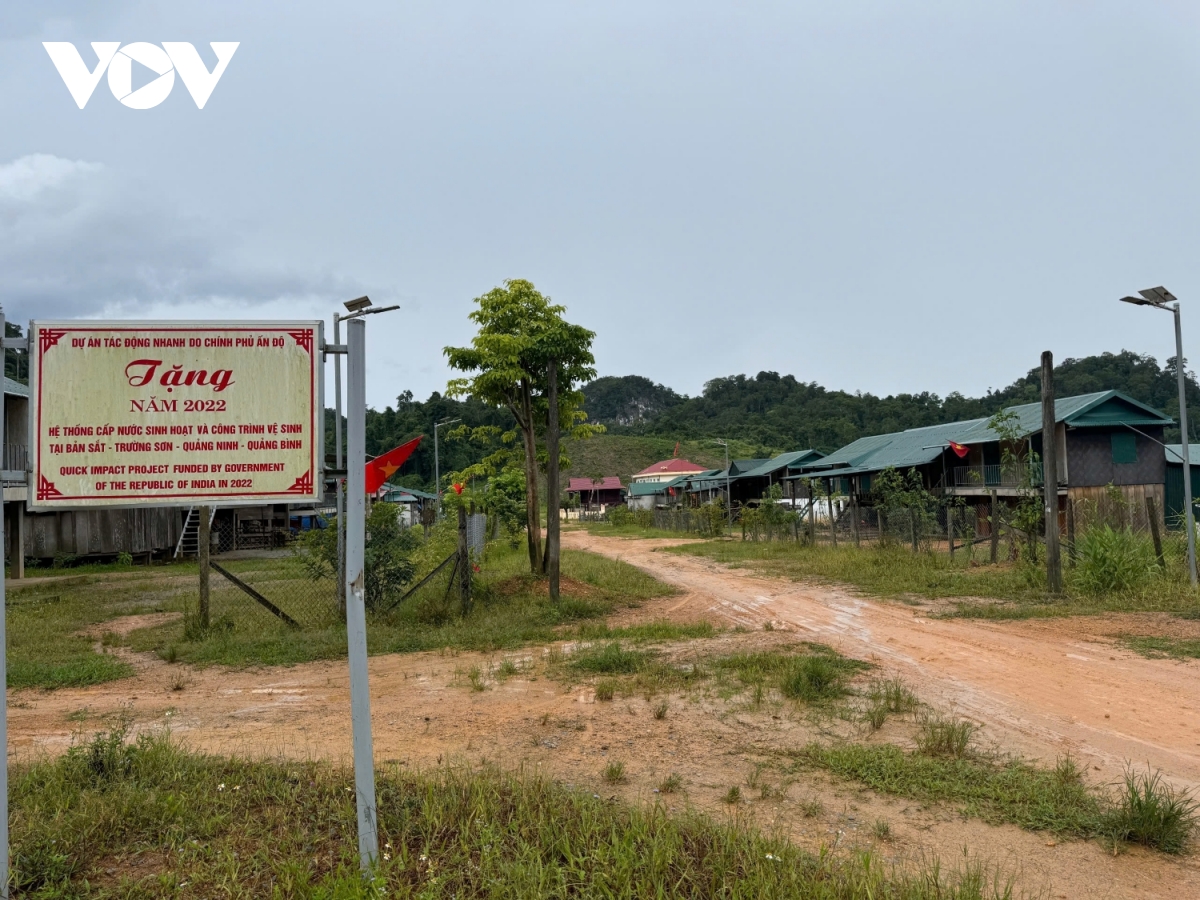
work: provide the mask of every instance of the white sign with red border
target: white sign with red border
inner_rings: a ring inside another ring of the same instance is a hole
[[[301,502],[321,499],[323,433],[322,322],[76,322],[33,321],[30,329],[32,466],[30,505],[35,509],[156,505],[230,505],[261,502]]]

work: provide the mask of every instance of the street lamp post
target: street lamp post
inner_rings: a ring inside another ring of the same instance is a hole
[[[455,423],[460,422],[461,418],[453,418],[434,423],[435,449],[435,479],[436,509],[439,519],[441,512],[441,500],[442,492],[440,482],[440,468],[438,434],[438,428]]]
[[[1174,317],[1176,345],[1176,362],[1179,400],[1179,415],[1181,434],[1181,452],[1183,467],[1184,504],[1186,513],[1185,522],[1190,580],[1193,588],[1197,588],[1197,570],[1195,544],[1195,521],[1192,499],[1186,396],[1186,382],[1181,331],[1180,306],[1176,297],[1163,286],[1138,291],[1138,297],[1127,296],[1120,299],[1124,302],[1142,306],[1149,306],[1172,312]]]
[[[722,439],[713,439],[712,443],[723,446],[725,459],[726,492],[727,510],[727,518],[729,526],[732,528],[732,502],[730,486],[730,468],[728,446],[727,441]]]

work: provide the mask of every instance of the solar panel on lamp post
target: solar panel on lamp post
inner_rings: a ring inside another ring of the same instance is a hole
[[[1140,306],[1148,306],[1172,312],[1174,317],[1176,345],[1176,359],[1181,437],[1181,453],[1183,468],[1183,482],[1186,532],[1190,581],[1193,588],[1197,587],[1197,570],[1195,546],[1195,518],[1192,503],[1191,480],[1186,398],[1186,381],[1181,331],[1180,306],[1177,298],[1163,286],[1138,291],[1138,296],[1121,297],[1121,301]]]

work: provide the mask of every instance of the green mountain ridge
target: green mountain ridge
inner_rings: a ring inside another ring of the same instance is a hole
[[[885,396],[834,390],[773,372],[715,378],[707,383],[699,396],[689,397],[639,375],[600,377],[584,387],[585,407],[591,422],[606,425],[607,433],[582,442],[568,441],[564,448],[572,462],[564,476],[620,475],[622,479],[673,453],[678,441],[680,455],[702,465],[723,466],[723,449],[711,443],[714,438],[730,439],[732,458],[766,457],[782,451],[814,448],[828,453],[863,436],[992,415],[1004,407],[1040,399],[1040,369],[1033,369],[1006,387],[972,399],[954,391],[944,398],[929,392]],[[474,400],[458,401],[433,393],[427,401],[416,401],[408,390],[397,398],[397,406],[367,412],[367,451],[379,455],[423,432],[427,437],[395,482],[425,488],[433,486],[433,423],[459,417],[468,425],[512,426],[508,411],[491,409]],[[1055,387],[1059,397],[1115,389],[1178,418],[1177,382],[1174,357],[1161,367],[1153,357],[1124,351],[1062,361],[1055,369]],[[482,455],[478,447],[453,439],[444,427],[439,448],[442,473],[464,468]],[[1193,373],[1187,374],[1189,429],[1195,437],[1195,412],[1200,410],[1200,388]],[[333,450],[332,413],[327,414],[327,447]],[[1179,440],[1178,429],[1168,429],[1167,442]]]

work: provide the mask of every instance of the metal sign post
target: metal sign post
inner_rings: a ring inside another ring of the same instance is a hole
[[[0,899],[9,900],[9,826],[8,805],[7,718],[6,599],[5,581],[2,563],[2,550],[0,550],[0,674],[4,679],[3,701],[0,705],[0,748],[3,752],[4,757],[0,766]],[[0,448],[5,443],[5,395],[0,384]],[[0,476],[0,549],[4,546],[3,480]],[[0,339],[4,336],[6,330],[5,317],[0,309]],[[23,547],[15,547],[14,554],[23,553]],[[0,359],[7,359],[6,352],[1,352]]]
[[[361,318],[347,321],[347,514],[345,591],[354,761],[360,864],[365,874],[373,868],[378,856],[378,830],[367,656],[365,605],[365,323]]]

